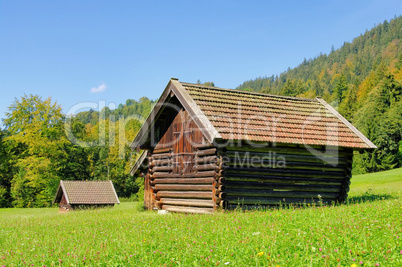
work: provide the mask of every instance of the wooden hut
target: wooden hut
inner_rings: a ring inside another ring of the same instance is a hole
[[[210,213],[220,208],[246,207],[260,205],[276,205],[280,203],[301,203],[342,201],[346,199],[350,183],[353,152],[377,147],[321,98],[309,99],[271,95],[224,89],[196,84],[184,83],[172,78],[131,145],[133,150],[145,150],[132,169],[130,174],[145,176],[145,206],[149,209],[160,209],[179,212]]]
[[[112,182],[111,180],[105,181],[75,181],[61,180],[53,202],[54,203],[59,203],[60,211],[68,211],[76,209],[90,208],[103,207],[113,206],[120,203]]]

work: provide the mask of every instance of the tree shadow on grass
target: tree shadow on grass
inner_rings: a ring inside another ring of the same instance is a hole
[[[355,203],[370,202],[384,200],[395,199],[396,197],[390,194],[380,193],[382,194],[374,193],[373,194],[372,189],[370,189],[364,193],[363,194],[358,196],[348,197],[346,201],[348,203]]]

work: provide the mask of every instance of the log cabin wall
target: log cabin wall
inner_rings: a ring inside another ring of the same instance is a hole
[[[211,213],[218,207],[217,203],[213,201],[213,189],[214,183],[219,167],[216,152],[216,148],[207,141],[200,130],[192,120],[187,111],[182,109],[177,115],[153,150],[149,151],[149,168],[145,180],[144,192],[145,194],[145,205],[147,209],[152,209],[156,208],[170,211],[200,213]]]
[[[350,183],[353,151],[348,149],[341,149],[327,150],[325,156],[320,159],[301,146],[254,147],[246,145],[229,146],[219,149],[218,154],[223,163],[220,173],[221,178],[219,185],[222,189],[220,204],[223,207],[233,208],[238,207],[247,208],[262,205],[272,205],[296,203],[319,203],[319,194],[324,203],[337,202],[342,202],[346,199]],[[324,148],[320,152],[325,152]]]

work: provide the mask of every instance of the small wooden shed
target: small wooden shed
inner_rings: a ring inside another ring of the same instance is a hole
[[[321,98],[307,99],[231,90],[195,84],[184,83],[172,78],[131,145],[133,150],[146,150],[141,155],[131,171],[131,175],[142,175],[145,179],[145,206],[149,209],[160,209],[179,212],[210,213],[219,208],[232,208],[239,205],[246,208],[261,205],[275,205],[280,204],[342,201],[346,199],[350,183],[353,152],[377,147],[327,103]]]
[[[68,211],[76,209],[91,208],[113,206],[120,203],[112,182],[111,180],[105,181],[77,181],[61,180],[53,202],[54,203],[59,203],[60,211]]]

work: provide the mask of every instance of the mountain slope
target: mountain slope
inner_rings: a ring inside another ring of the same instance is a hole
[[[395,18],[389,22],[385,21],[377,26],[354,39],[352,43],[345,42],[341,48],[333,51],[328,55],[323,54],[314,59],[303,61],[298,67],[291,69],[277,76],[258,78],[245,82],[235,89],[294,96],[298,96],[312,98],[318,96],[322,97],[333,106],[379,147],[376,151],[355,156],[354,172],[360,173],[384,170],[402,166],[402,104],[401,100],[402,92],[402,16]]]

